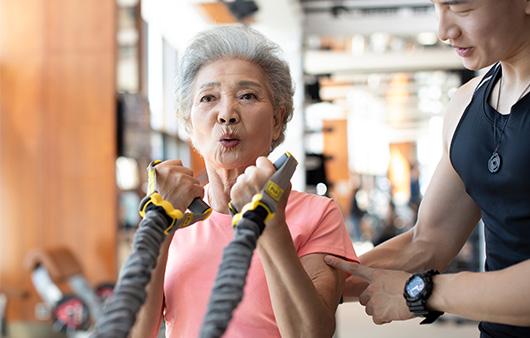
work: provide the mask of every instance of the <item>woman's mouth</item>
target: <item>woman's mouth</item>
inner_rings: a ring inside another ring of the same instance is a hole
[[[223,147],[230,149],[235,148],[240,142],[240,138],[235,135],[231,134],[227,134],[222,136],[219,141]]]

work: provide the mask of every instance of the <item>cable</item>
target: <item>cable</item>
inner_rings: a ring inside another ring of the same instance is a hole
[[[135,321],[136,314],[145,301],[147,295],[145,289],[150,280],[152,271],[156,265],[161,244],[166,236],[165,232],[171,221],[161,210],[148,210],[141,222],[135,234],[132,246],[132,251],[127,258],[120,272],[119,278],[112,295],[105,307],[104,314],[96,323],[96,331],[92,338],[126,338]]]
[[[145,289],[151,278],[151,273],[157,262],[161,245],[166,235],[181,227],[206,219],[211,213],[211,209],[200,199],[195,199],[189,208],[192,212],[191,217],[185,217],[164,200],[159,199],[154,185],[156,172],[153,168],[158,162],[154,161],[148,167],[150,187],[148,194],[140,204],[140,210],[143,217],[135,234],[131,252],[122,266],[113,294],[105,306],[104,313],[96,323],[96,331],[91,338],[126,338],[134,324],[138,311],[144,303],[147,296]],[[297,161],[287,152],[275,164],[277,170],[264,187],[261,194],[257,194],[251,203],[247,204],[241,213],[235,215],[233,219],[237,220],[233,241],[223,250],[223,259],[212,292],[207,314],[201,332],[201,337],[220,337],[226,329],[235,309],[241,300],[250,262],[258,239],[264,228],[266,219],[273,216],[277,204],[296,167]],[[230,202],[230,211],[235,212],[234,206]]]
[[[203,322],[200,335],[201,338],[208,338],[221,337],[225,331],[232,317],[233,312],[242,299],[244,287],[254,249],[256,248],[257,241],[263,230],[264,226],[263,218],[257,221],[247,218],[247,214],[255,212],[251,211],[246,213],[244,217],[239,221],[235,229],[234,238],[223,251],[223,256],[213,288],[206,315]]]
[[[257,241],[265,226],[265,221],[273,216],[278,202],[289,183],[297,164],[296,160],[287,152],[278,160],[274,164],[277,170],[265,185],[261,192],[255,195],[252,201],[246,205],[241,213],[233,215],[233,222],[236,221],[234,238],[223,251],[223,257],[214,284],[200,334],[200,338],[217,338],[223,335],[232,317],[233,312],[241,301],[248,271],[252,257]],[[230,210],[235,213],[235,206],[230,202]]]
[[[161,163],[161,161],[152,161],[147,168],[148,174],[148,191],[146,197],[141,202],[139,208],[140,214],[143,218],[135,234],[131,251],[122,268],[112,296],[105,306],[103,314],[96,323],[96,331],[92,338],[126,338],[134,324],[138,311],[145,301],[147,296],[145,289],[151,278],[151,274],[157,263],[161,245],[166,235],[178,229],[208,218],[213,210],[199,198],[195,198],[189,207],[190,213],[183,213],[179,210],[174,208],[171,203],[163,199],[156,189],[156,173],[155,166]]]

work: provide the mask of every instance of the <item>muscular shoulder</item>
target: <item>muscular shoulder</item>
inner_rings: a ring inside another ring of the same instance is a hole
[[[455,130],[466,108],[470,102],[475,89],[482,79],[483,75],[480,75],[467,82],[458,89],[452,97],[446,109],[444,117],[443,138],[444,150],[448,150]]]

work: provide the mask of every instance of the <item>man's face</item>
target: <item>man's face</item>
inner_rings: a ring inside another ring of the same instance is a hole
[[[506,61],[515,57],[520,46],[528,42],[528,37],[530,16],[525,13],[526,1],[522,0],[431,0],[434,5],[439,22],[438,33],[440,39],[451,44],[459,56],[462,57],[464,66],[469,69],[476,70],[484,68],[498,61]]]

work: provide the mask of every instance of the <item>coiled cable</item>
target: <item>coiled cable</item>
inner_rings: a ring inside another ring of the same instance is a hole
[[[214,284],[200,334],[200,338],[218,338],[224,334],[232,317],[233,312],[241,301],[251,259],[259,237],[262,233],[265,226],[265,221],[273,216],[278,202],[288,184],[297,164],[296,160],[288,152],[274,163],[277,170],[265,185],[260,193],[255,195],[252,201],[245,206],[242,212],[233,216],[233,221],[236,220],[234,238],[223,251],[223,257]],[[237,212],[231,202],[228,208],[233,212]]]
[[[263,211],[258,209],[246,212],[235,228],[234,238],[223,251],[223,258],[218,270],[218,274],[215,280],[207,310],[200,333],[200,338],[212,338],[221,337],[225,331],[232,317],[233,312],[243,297],[243,289],[245,285],[248,272],[254,249],[256,248],[257,241],[264,228],[264,219],[266,215]]]
[[[204,338],[220,337],[225,331],[232,316],[233,311],[241,301],[251,259],[259,237],[263,231],[266,219],[273,214],[277,202],[289,181],[298,162],[287,152],[275,164],[277,171],[271,178],[257,200],[253,201],[251,208],[241,213],[235,228],[234,238],[224,250],[222,260],[215,282],[200,336]],[[153,197],[154,186],[140,206],[144,217],[140,223],[133,240],[132,250],[123,265],[112,296],[106,304],[103,316],[96,322],[96,331],[91,338],[126,338],[134,324],[137,313],[146,300],[147,294],[145,289],[151,278],[151,274],[157,263],[161,245],[169,229],[176,230],[172,225],[176,222],[163,203],[159,204]],[[205,203],[207,208],[199,207],[199,215],[184,226],[206,218],[212,211]],[[155,182],[155,171],[151,169],[156,163],[149,165],[150,182]],[[196,199],[189,209],[195,209],[194,205],[204,204],[203,200]]]
[[[145,289],[150,280],[152,271],[156,265],[161,244],[166,236],[165,231],[171,221],[161,210],[149,210],[139,225],[134,237],[131,252],[122,266],[119,277],[111,297],[105,306],[104,313],[96,323],[96,331],[91,338],[126,338],[134,324],[138,311],[145,301],[147,294]]]

